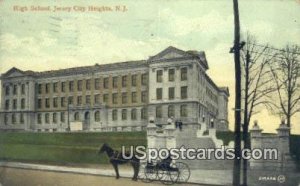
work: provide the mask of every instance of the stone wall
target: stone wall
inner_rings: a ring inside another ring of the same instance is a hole
[[[262,160],[263,159],[257,160],[251,159],[250,162],[250,169],[276,170],[280,171],[285,170],[291,170],[291,171],[296,169],[296,165],[294,161],[293,162],[292,157],[290,153],[290,145],[289,141],[290,133],[290,129],[287,125],[282,122],[277,130],[277,134],[263,134],[262,132],[263,130],[259,127],[257,123],[256,122],[251,130],[250,129],[251,135],[251,148],[252,150],[257,149],[267,149],[265,148],[273,149],[277,149],[278,154],[278,158],[276,159]]]

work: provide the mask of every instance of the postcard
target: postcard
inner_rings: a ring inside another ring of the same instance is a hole
[[[17,0],[0,0],[0,185],[57,185],[61,186],[74,185],[265,185],[300,185],[300,10],[300,0],[209,0],[142,0],[88,0],[84,1],[56,0],[27,1]]]

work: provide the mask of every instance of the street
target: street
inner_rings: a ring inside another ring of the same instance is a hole
[[[79,174],[69,173],[56,172],[46,171],[30,170],[26,169],[6,168],[0,167],[0,186],[16,186],[88,186],[128,186],[157,186],[162,184],[158,182],[152,183],[144,183],[140,181],[135,182],[128,178],[121,178],[117,181],[114,177],[96,176]],[[193,185],[192,183],[187,185]],[[184,185],[183,183],[179,185]]]

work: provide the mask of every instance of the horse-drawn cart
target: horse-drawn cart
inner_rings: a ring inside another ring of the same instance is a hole
[[[171,162],[169,163],[165,161],[159,161],[161,162],[153,163],[148,163],[150,162],[145,163],[141,163],[140,168],[140,176],[139,174],[140,179],[145,182],[151,182],[155,180],[158,180],[164,184],[169,185],[176,183],[185,183],[189,180],[190,176],[190,170],[187,164],[186,164],[182,162]]]

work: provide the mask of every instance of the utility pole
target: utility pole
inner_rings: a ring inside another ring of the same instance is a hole
[[[239,186],[240,184],[240,180],[241,158],[241,73],[240,52],[240,28],[239,15],[238,4],[238,0],[233,0],[234,20],[234,43],[233,50],[234,54],[235,70],[235,133],[234,131],[235,137],[234,136],[235,146],[235,155],[233,171],[233,185],[235,186]]]

